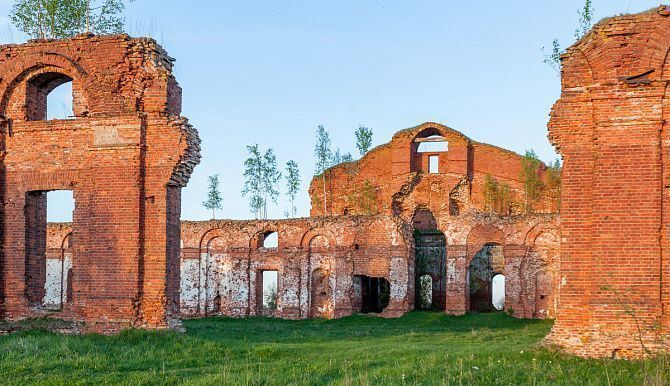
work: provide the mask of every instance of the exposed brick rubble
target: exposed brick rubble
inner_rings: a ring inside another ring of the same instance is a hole
[[[130,326],[154,328],[165,328],[178,323],[180,192],[200,158],[198,133],[180,116],[181,90],[171,72],[173,60],[154,40],[117,35],[100,37],[81,36],[66,40],[33,41],[26,44],[0,46],[0,200],[4,205],[1,212],[0,287],[0,316],[13,320],[54,312],[44,299],[66,300],[56,316],[82,322],[91,330],[106,331]],[[54,232],[46,233],[46,192],[52,190],[72,190],[77,204],[67,242],[62,233],[53,245]],[[70,80],[73,88],[73,119],[46,121],[46,96],[56,87]],[[58,256],[66,260],[58,268],[66,291],[47,286],[47,261]]]
[[[562,96],[553,109],[549,126],[549,138],[564,157],[562,204],[562,242],[558,318],[548,340],[562,347],[569,352],[588,357],[628,357],[654,352],[670,340],[670,264],[668,239],[669,205],[670,103],[670,14],[666,5],[640,14],[620,16],[603,20],[587,35],[567,50],[563,57]]]

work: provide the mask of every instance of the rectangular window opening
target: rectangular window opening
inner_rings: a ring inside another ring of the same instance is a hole
[[[432,174],[438,174],[439,172],[439,156],[435,155],[431,155],[430,157],[429,155],[429,173]]]
[[[273,312],[277,309],[278,295],[278,271],[272,270],[262,271],[261,283],[262,295],[262,311],[268,311]]]

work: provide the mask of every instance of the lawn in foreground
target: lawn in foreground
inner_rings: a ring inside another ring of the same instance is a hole
[[[399,319],[386,319],[364,316],[354,316],[332,321],[320,320],[287,321],[267,318],[232,319],[218,318],[184,321],[187,333],[127,331],[115,336],[65,336],[43,331],[24,331],[0,337],[0,384],[118,383],[129,384],[218,384],[225,383],[248,384],[314,384],[327,383],[350,384],[580,384],[642,384],[645,379],[670,384],[670,371],[663,361],[632,362],[604,360],[585,360],[560,354],[540,347],[539,343],[552,326],[550,321],[517,320],[501,313],[489,314],[474,314],[458,317],[426,312],[413,312]]]

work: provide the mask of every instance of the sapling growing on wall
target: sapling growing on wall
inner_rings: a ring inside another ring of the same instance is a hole
[[[326,175],[326,171],[331,165],[333,156],[331,146],[330,136],[322,124],[317,127],[317,135],[314,153],[316,158],[315,171],[315,175],[321,175],[323,188],[323,215],[327,215],[327,198]]]
[[[257,219],[263,219],[267,218],[267,201],[269,199],[276,203],[279,193],[277,189],[277,184],[281,177],[281,172],[278,170],[276,157],[272,148],[268,149],[262,154],[257,143],[251,146],[246,146],[249,156],[244,163],[245,169],[243,175],[245,179],[242,194],[244,196],[249,196],[251,212],[255,214]]]
[[[38,39],[58,39],[71,37],[81,33],[88,32],[99,34],[122,33],[125,20],[121,15],[125,9],[126,1],[120,0],[16,0],[11,9],[10,18],[13,24],[20,30],[30,37]]]
[[[203,206],[207,209],[212,210],[212,219],[216,219],[216,210],[222,210],[222,202],[223,200],[220,191],[220,187],[219,176],[220,175],[216,174],[208,177],[208,195],[207,200],[203,202]]]
[[[290,211],[290,215],[294,218],[297,214],[297,209],[295,205],[295,199],[300,187],[300,174],[299,170],[298,165],[295,161],[289,160],[286,164],[285,172],[286,186],[286,194],[289,200],[291,208]]]
[[[372,143],[373,131],[370,129],[362,125],[355,131],[356,142],[356,146],[361,156],[363,156],[370,150]]]
[[[519,178],[523,184],[524,196],[525,197],[524,210],[526,214],[532,213],[534,205],[540,197],[544,186],[539,174],[541,165],[541,162],[533,150],[528,150],[525,154],[521,161],[521,169],[519,174]]]
[[[578,10],[579,19],[578,24],[574,32],[575,40],[581,39],[591,28],[593,24],[593,20],[595,11],[591,0],[586,0],[583,8]],[[558,39],[553,39],[551,50],[547,52],[544,47],[541,49],[543,56],[543,63],[547,64],[560,75],[561,69],[561,63],[560,58],[564,51],[561,47],[560,43]]]

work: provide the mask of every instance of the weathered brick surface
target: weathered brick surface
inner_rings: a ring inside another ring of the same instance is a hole
[[[385,213],[397,213],[397,200],[408,201],[429,208],[435,216],[473,209],[484,211],[484,177],[489,174],[500,183],[507,183],[511,188],[513,205],[512,214],[523,213],[523,187],[519,177],[522,157],[516,153],[491,145],[476,142],[459,132],[443,125],[429,122],[397,132],[390,142],[373,149],[360,160],[338,165],[326,171],[326,215]],[[319,176],[312,180],[309,191],[312,201],[311,216],[324,215],[323,178]],[[448,152],[418,152],[416,140],[438,134],[448,142]],[[535,206],[535,213],[551,213],[557,211],[557,202],[545,193]],[[364,193],[366,180],[374,192],[374,204],[370,210],[361,206],[361,197]],[[430,156],[439,156],[439,174],[428,174],[428,160]],[[539,175],[544,178],[544,164]]]
[[[564,157],[562,204],[562,236],[560,279],[560,299],[557,320],[548,340],[571,352],[585,356],[631,356],[659,348],[670,330],[670,260],[668,256],[668,204],[670,175],[668,171],[670,103],[668,88],[670,76],[670,21],[667,6],[639,14],[604,19],[587,35],[570,48],[563,57],[562,96],[553,108],[548,137]]]
[[[347,216],[258,221],[182,221],[180,302],[182,315],[188,317],[220,314],[238,317],[269,314],[261,308],[260,273],[265,270],[278,270],[278,308],[272,315],[291,319],[316,317],[336,318],[361,311],[362,302],[360,290],[355,283],[358,277],[383,278],[390,283],[389,302],[381,316],[399,316],[415,307],[415,263],[413,227],[392,216]],[[449,314],[463,314],[469,310],[468,268],[476,254],[489,242],[502,246],[502,259],[494,269],[506,277],[507,286],[505,308],[515,316],[531,318],[555,318],[558,253],[558,218],[550,215],[502,218],[474,213],[438,225],[445,235],[444,266],[430,268],[431,274],[444,276],[444,293],[435,295]],[[69,224],[50,224],[48,230],[51,265],[59,273],[59,263],[71,250]],[[271,231],[278,232],[279,241],[278,248],[262,248],[262,236]],[[50,287],[60,288],[59,276],[54,274]]]
[[[197,133],[180,114],[181,91],[171,73],[172,60],[160,46],[150,39],[133,39],[125,35],[99,37],[83,36],[65,40],[31,42],[27,44],[0,46],[0,193],[4,205],[1,214],[0,284],[0,313],[4,318],[17,319],[42,315],[44,311],[38,299],[45,295],[44,257],[48,251],[45,240],[46,214],[41,208],[46,190],[73,190],[76,203],[74,214],[71,282],[72,296],[58,316],[85,322],[91,329],[104,330],[128,326],[163,328],[177,320],[178,250],[171,241],[179,234],[180,188],[185,185],[200,156]],[[46,121],[46,96],[54,87],[72,80],[74,119]]]

